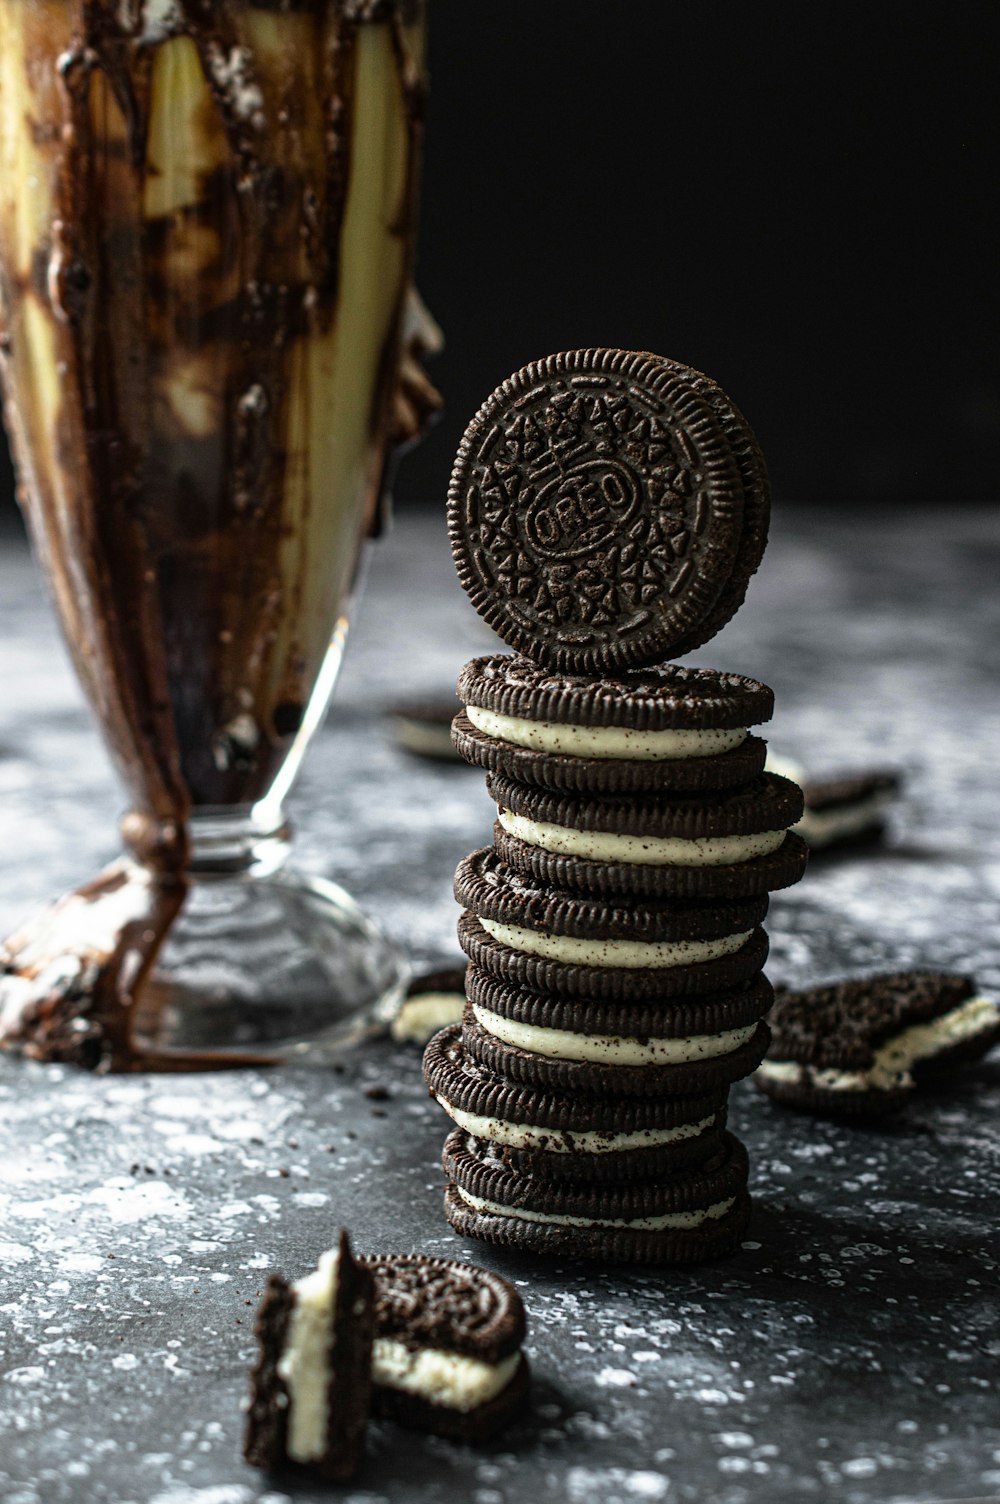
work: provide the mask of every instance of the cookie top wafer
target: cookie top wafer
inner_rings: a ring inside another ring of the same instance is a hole
[[[481,616],[515,649],[554,669],[585,674],[632,667],[674,656],[678,644],[706,640],[737,607],[761,547],[762,488],[747,506],[748,462],[735,451],[738,416],[707,377],[648,353],[592,348],[562,353],[528,365],[505,381],[476,413],[460,445],[449,489],[449,534],[461,582]]]
[[[593,728],[616,727],[633,731],[696,730],[745,727],[768,721],[773,713],[773,692],[762,683],[740,675],[667,663],[595,678],[553,673],[520,656],[498,654],[469,660],[460,673],[456,691],[464,703],[510,717]]]
[[[411,1349],[439,1349],[494,1365],[517,1351],[525,1337],[525,1312],[519,1293],[509,1282],[495,1273],[455,1261],[416,1254],[368,1256],[360,1260],[375,1278],[375,1338],[392,1339]]]

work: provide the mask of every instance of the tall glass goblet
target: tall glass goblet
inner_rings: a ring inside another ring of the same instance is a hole
[[[387,460],[396,443],[416,437],[437,400],[417,362],[434,332],[409,290],[422,110],[423,0],[0,0],[0,340],[5,408],[27,518],[80,679],[134,804],[122,825],[129,854],[14,935],[0,954],[0,1044],[37,1056],[111,1070],[230,1063],[322,1049],[367,1026],[403,985],[399,956],[341,889],[287,873],[284,799],[327,703],[340,665],[363,541],[378,528]]]

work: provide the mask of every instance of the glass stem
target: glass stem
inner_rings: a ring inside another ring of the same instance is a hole
[[[203,807],[192,813],[188,825],[190,848],[188,871],[190,876],[199,881],[210,881],[215,877],[228,877],[243,873],[254,878],[265,877],[282,867],[290,850],[291,828],[281,805],[269,801],[250,807],[225,808]]]

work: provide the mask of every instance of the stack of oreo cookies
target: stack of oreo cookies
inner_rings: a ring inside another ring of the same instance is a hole
[[[469,662],[460,678],[454,741],[463,758],[483,768],[498,811],[493,846],[467,856],[456,873],[460,941],[469,959],[463,1022],[434,1036],[424,1057],[427,1085],[455,1124],[444,1149],[447,1218],[462,1235],[540,1252],[665,1263],[698,1261],[733,1251],[749,1217],[746,1150],[725,1128],[729,1087],[758,1066],[768,1046],[765,918],[769,892],[797,881],[805,866],[805,843],[788,829],[803,813],[798,786],[764,770],[765,743],[750,731],[772,715],[772,692],[746,677],[665,662],[712,636],[740,604],[767,537],[767,476],[747,423],[707,377],[655,356],[584,350],[529,366],[497,390],[472,421],[458,456],[450,496],[450,527],[459,573],[476,606],[517,652]]]

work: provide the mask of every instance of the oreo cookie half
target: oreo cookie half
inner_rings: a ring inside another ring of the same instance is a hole
[[[374,1412],[405,1425],[458,1440],[476,1442],[487,1439],[509,1421],[528,1398],[529,1368],[521,1349],[525,1334],[525,1312],[518,1290],[495,1273],[455,1261],[413,1254],[373,1256],[362,1260],[375,1279],[375,1337],[372,1358]]]
[[[647,353],[592,348],[553,355],[517,371],[490,396],[473,418],[460,444],[448,492],[449,533],[459,577],[474,606],[503,639],[520,652],[557,670],[587,674],[651,663],[676,655],[674,646],[722,625],[721,600],[730,600],[729,615],[743,597],[732,582],[744,573],[745,472],[734,454],[734,431],[724,420],[704,378]]]
[[[633,1179],[704,1159],[715,1150],[726,1113],[726,1088],[681,1097],[583,1099],[496,1078],[463,1055],[460,1025],[435,1035],[424,1054],[424,1076],[431,1094],[462,1132],[502,1163],[549,1178],[600,1180]]]
[[[371,1387],[371,1360],[374,1323],[374,1283],[371,1273],[352,1257],[347,1232],[341,1231],[338,1247],[322,1255],[317,1269],[292,1284],[272,1274],[255,1325],[260,1354],[252,1375],[244,1450],[245,1459],[253,1465],[270,1470],[286,1466],[332,1481],[351,1478],[362,1461]]]
[[[799,991],[778,989],[772,1017],[774,1032],[768,1055],[754,1077],[759,1088],[778,1102],[820,1114],[857,1118],[878,1116],[906,1102],[922,1075],[979,1059],[1000,1041],[1000,1004],[979,994],[972,978],[941,973],[915,971],[857,979]]]
[[[673,1177],[618,1185],[556,1185],[533,1176],[517,1174],[475,1155],[459,1133],[452,1133],[446,1141],[442,1162],[448,1181],[445,1196],[445,1213],[452,1226],[463,1236],[547,1256],[665,1264],[697,1263],[730,1254],[736,1250],[749,1218],[746,1150],[732,1135],[724,1134],[718,1153],[702,1165]]]

